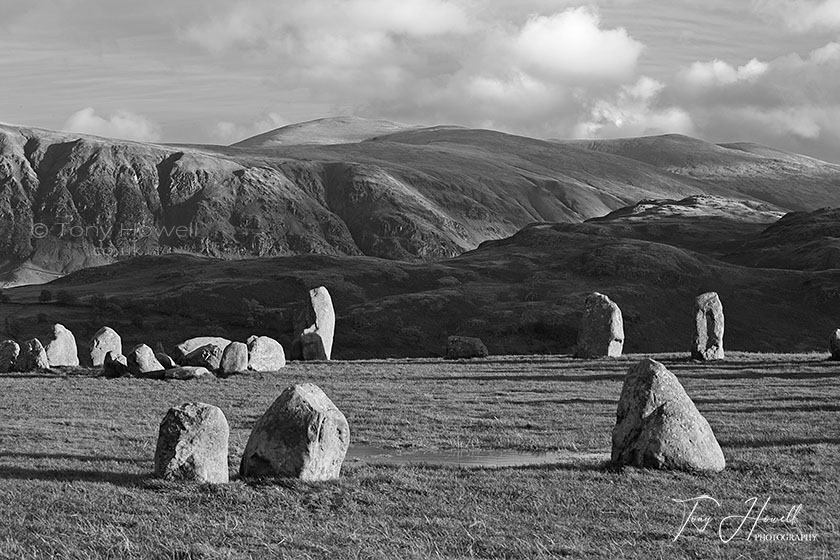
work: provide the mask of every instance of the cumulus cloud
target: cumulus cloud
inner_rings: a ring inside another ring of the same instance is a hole
[[[741,81],[755,81],[768,70],[768,65],[754,58],[745,64],[737,68],[721,60],[716,60],[709,62],[694,62],[688,69],[681,71],[679,77],[687,86],[692,87],[706,88],[724,85],[729,85]]]
[[[796,32],[806,32],[814,30],[840,30],[840,0],[756,0],[753,4],[755,9],[761,13],[772,15],[784,21],[788,28]]]
[[[99,116],[93,108],[88,107],[78,111],[70,116],[62,128],[66,131],[129,140],[154,142],[160,140],[160,130],[159,126],[145,117],[125,110],[118,110],[105,117]]]

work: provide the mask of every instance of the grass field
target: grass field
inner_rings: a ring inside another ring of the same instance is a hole
[[[575,464],[499,469],[469,469],[434,466],[381,466],[346,462],[341,481],[319,484],[285,481],[204,486],[161,482],[150,477],[159,422],[169,407],[193,399],[221,406],[231,425],[230,467],[235,474],[251,425],[287,385],[308,380],[320,385],[349,418],[353,444],[406,448],[608,451],[623,374],[639,355],[612,361],[576,361],[557,356],[503,357],[471,362],[408,360],[292,364],[279,373],[207,381],[171,382],[131,379],[105,380],[84,369],[62,375],[0,374],[0,558],[234,558],[826,558],[840,558],[840,366],[817,354],[798,355],[732,354],[726,362],[695,364],[677,355],[656,355],[675,373],[714,429],[729,463],[722,475],[710,476]],[[769,498],[763,517],[784,517],[792,507],[803,506],[789,523],[760,521],[750,539],[753,518],[736,530],[750,509],[749,498],[757,498],[752,518]],[[678,538],[687,506],[674,501],[710,495],[721,505],[705,500]],[[764,535],[816,535],[814,540],[788,542],[759,540]]]

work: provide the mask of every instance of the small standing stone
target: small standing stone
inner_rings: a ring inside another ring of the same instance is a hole
[[[53,367],[76,367],[80,365],[76,341],[73,333],[61,324],[55,324],[53,327],[53,332],[45,347],[46,354],[50,364]]]
[[[107,378],[117,378],[130,375],[127,358],[119,352],[109,351],[105,356],[102,366],[102,375]]]
[[[169,410],[160,425],[154,461],[156,476],[168,480],[186,480],[204,483],[229,483],[228,456],[229,426],[224,414],[218,407],[202,403],[186,403]]]
[[[303,361],[322,361],[327,360],[326,352],[320,335],[314,332],[301,334],[300,340],[302,357]]]
[[[23,344],[15,370],[25,372],[41,370],[49,370],[50,364],[45,349],[39,340],[36,338],[27,341]]]
[[[840,329],[836,329],[832,334],[829,340],[829,349],[831,353],[831,360],[840,360]]]
[[[244,477],[290,477],[310,481],[331,480],[339,477],[341,467],[350,443],[350,430],[345,416],[318,386],[308,383],[287,388],[256,423],[247,442],[240,467],[240,475]]]
[[[21,349],[17,342],[11,340],[7,340],[0,343],[0,373],[7,373],[14,370],[19,358],[21,351]]]
[[[480,338],[460,336],[449,336],[447,340],[446,355],[446,359],[466,359],[487,357],[489,354],[485,345]]]
[[[693,359],[709,361],[724,359],[724,316],[722,304],[717,292],[709,292],[697,296],[695,303],[695,334],[692,342],[691,355]]]
[[[663,364],[647,358],[630,368],[625,378],[618,405],[616,424],[612,433],[612,462],[617,465],[674,470],[719,472],[725,468],[725,458],[709,424],[697,409],[677,379]]]
[[[193,351],[182,360],[183,364],[189,366],[204,367],[212,371],[218,370],[221,360],[223,351],[221,347],[215,344],[210,343]]]
[[[174,360],[174,359],[164,352],[156,351],[155,354],[156,359],[158,360],[165,369],[170,369],[178,367],[178,364]]]
[[[127,357],[128,369],[132,375],[140,377],[163,377],[164,368],[156,358],[151,348],[144,343],[135,347]]]
[[[269,372],[278,370],[286,366],[285,353],[281,344],[277,341],[269,337],[261,336],[253,336],[248,339],[249,361],[249,368],[254,371],[259,372]]]
[[[240,342],[232,342],[224,351],[219,368],[219,372],[224,375],[232,375],[246,372],[249,364],[249,352],[247,344]]]
[[[211,371],[204,367],[196,366],[184,366],[167,369],[164,373],[164,379],[180,380],[201,379],[212,379],[216,377]]]
[[[195,338],[189,339],[177,345],[171,355],[177,363],[183,363],[184,358],[189,354],[197,349],[210,344],[214,344],[223,350],[232,342],[226,338],[218,337],[197,337]]]
[[[110,327],[104,326],[94,336],[90,343],[90,357],[93,367],[100,367],[104,365],[105,357],[111,351],[122,355],[122,341],[120,335]]]
[[[620,357],[623,351],[624,337],[623,320],[620,308],[607,296],[595,291],[586,298],[575,354],[576,358]]]

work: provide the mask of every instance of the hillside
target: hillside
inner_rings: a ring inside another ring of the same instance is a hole
[[[401,124],[383,120],[366,119],[352,116],[341,116],[313,120],[281,127],[238,142],[234,146],[242,148],[261,148],[282,145],[309,144],[339,144],[360,142],[374,137],[412,129],[421,128],[418,126]]]
[[[150,144],[0,125],[0,285],[17,285],[141,255],[189,254],[228,259],[303,255],[368,256],[409,261],[433,261],[456,256],[489,240],[506,238],[534,222],[578,223],[648,199],[680,199],[695,195],[711,195],[766,204],[769,212],[812,210],[830,203],[840,206],[840,167],[808,159],[809,165],[778,159],[770,148],[763,156],[756,147],[726,148],[678,137],[639,140],[643,146],[635,151],[596,149],[573,142],[558,143],[483,130],[443,127],[405,129],[377,121],[328,119],[269,133],[297,145],[248,140],[231,147]],[[732,158],[749,159],[751,172],[742,182],[735,176],[695,176],[658,159],[664,153],[702,159],[708,169],[732,166]],[[336,144],[323,143],[337,137],[364,141]],[[798,166],[796,181],[789,179],[792,165]]]

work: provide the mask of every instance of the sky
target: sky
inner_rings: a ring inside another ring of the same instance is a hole
[[[543,138],[598,138],[680,133],[715,142],[752,141],[840,163],[840,0],[432,0],[145,0],[141,2],[106,0],[0,0],[0,122],[144,141],[228,144],[286,124],[337,115],[354,115],[412,124],[452,124],[493,129]]]

